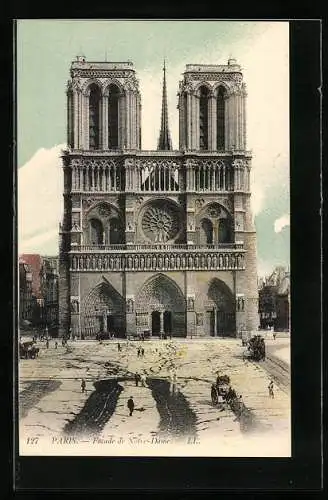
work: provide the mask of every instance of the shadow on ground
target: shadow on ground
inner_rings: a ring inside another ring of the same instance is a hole
[[[22,418],[26,417],[28,412],[36,406],[43,397],[59,388],[62,382],[55,380],[34,380],[29,384],[27,388],[22,391],[19,395],[19,417]]]
[[[123,389],[116,379],[109,380],[104,380],[94,383],[95,391],[91,393],[79,414],[71,421],[66,424],[63,433],[72,435],[81,434],[93,434],[101,432],[102,430],[113,414],[116,408],[119,396]]]

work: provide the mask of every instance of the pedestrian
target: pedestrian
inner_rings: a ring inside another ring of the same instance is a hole
[[[82,378],[81,385],[81,392],[83,393],[85,392],[86,384],[85,380],[83,379]]]
[[[137,351],[137,356],[140,357],[141,352],[141,348],[139,347]]]
[[[135,376],[135,383],[137,387],[140,380],[140,376],[136,371]]]
[[[273,382],[274,381],[270,381],[270,383],[268,387],[269,393],[269,397],[273,399],[274,397]]]
[[[131,395],[127,402],[127,406],[129,410],[129,416],[132,416],[132,414],[134,410],[135,405],[133,399],[133,398]]]
[[[58,343],[59,342],[55,341],[55,349],[59,348],[58,347]]]
[[[48,350],[49,346],[49,341],[47,338],[46,343],[46,347]]]
[[[119,342],[118,342],[117,346],[118,350],[119,353],[121,350],[121,346]]]
[[[146,385],[146,376],[144,372],[140,377],[140,380],[143,387],[147,386]]]
[[[275,341],[276,337],[276,332],[273,332],[273,338]]]
[[[144,348],[141,348],[141,356],[143,357],[145,352]]]
[[[238,406],[239,416],[241,417],[243,413],[244,407],[244,403],[242,397],[242,395],[240,395],[238,401]]]

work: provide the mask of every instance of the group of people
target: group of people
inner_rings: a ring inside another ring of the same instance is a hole
[[[140,347],[139,347],[137,351],[137,356],[140,357],[144,357],[145,352],[144,348]]]
[[[135,374],[135,382],[136,386],[139,386],[139,381],[144,388],[146,385],[146,374],[144,372],[140,374],[141,373],[137,372]]]

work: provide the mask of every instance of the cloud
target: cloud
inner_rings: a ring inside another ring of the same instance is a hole
[[[18,170],[18,245],[19,253],[27,253],[34,252],[56,254],[58,253],[58,225],[62,218],[63,206],[63,179],[62,164],[60,156],[61,150],[65,148],[65,144],[61,144],[49,149],[40,148],[35,154],[27,163]]]
[[[275,220],[274,225],[274,229],[275,233],[278,233],[282,231],[282,229],[288,226],[290,226],[290,215],[288,214],[284,214],[279,218]]]

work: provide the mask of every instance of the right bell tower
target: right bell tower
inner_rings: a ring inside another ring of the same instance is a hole
[[[246,147],[246,85],[243,79],[242,69],[235,59],[231,58],[223,65],[201,64],[187,64],[179,85],[178,99],[179,119],[179,149],[184,152],[187,167],[186,176],[186,202],[190,229],[187,236],[189,242],[199,245],[209,246],[224,245],[227,240],[244,250],[244,270],[234,270],[235,314],[237,335],[243,330],[256,331],[259,323],[258,314],[257,265],[256,246],[256,233],[250,203],[251,192],[250,177],[252,153]],[[226,210],[226,216],[231,222],[229,236],[219,217],[217,224],[215,218],[203,217],[202,209],[213,202],[221,206],[221,214]]]

